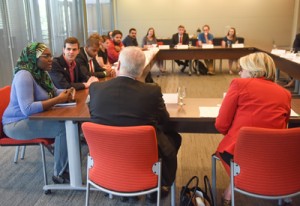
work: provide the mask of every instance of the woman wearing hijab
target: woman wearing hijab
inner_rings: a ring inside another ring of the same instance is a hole
[[[3,115],[3,128],[6,135],[21,140],[26,140],[40,137],[47,138],[55,138],[54,163],[54,175],[52,179],[56,183],[67,183],[68,179],[66,170],[68,165],[68,160],[67,151],[65,126],[63,122],[42,120],[29,120],[29,116],[49,109],[56,104],[71,101],[73,89],[63,90],[59,90],[55,88],[47,72],[52,69],[51,68],[53,58],[50,50],[45,44],[33,42],[23,49],[16,66],[14,70],[14,78],[12,84],[10,99],[10,102]]]

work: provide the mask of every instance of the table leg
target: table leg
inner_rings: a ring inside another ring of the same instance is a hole
[[[86,188],[82,183],[81,163],[80,152],[80,147],[78,131],[78,123],[71,120],[67,120],[66,122],[65,120],[66,134],[67,146],[68,152],[69,166],[70,180],[70,184],[58,184],[46,185],[42,188],[46,191],[49,190],[85,190]]]

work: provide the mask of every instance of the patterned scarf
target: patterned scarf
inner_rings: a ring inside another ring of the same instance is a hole
[[[54,96],[55,92],[53,83],[47,72],[37,67],[37,60],[47,47],[45,44],[41,43],[34,42],[29,44],[28,45],[28,46],[23,49],[21,55],[17,61],[17,62],[16,66],[14,70],[14,74],[21,70],[25,70],[30,72],[34,79],[41,87],[47,91],[49,98],[55,97]]]

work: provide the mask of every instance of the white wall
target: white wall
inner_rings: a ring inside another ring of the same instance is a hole
[[[125,37],[128,33],[129,28],[133,27],[137,29],[139,43],[149,27],[154,27],[156,31],[156,36],[163,38],[170,38],[172,34],[176,33],[179,24],[185,25],[188,34],[195,34],[198,27],[202,28],[203,24],[209,24],[211,28],[211,32],[216,37],[225,36],[229,27],[232,26],[236,28],[238,36],[244,37],[247,45],[271,50],[273,39],[277,46],[290,47],[291,41],[295,0],[148,0],[115,0],[116,12],[116,28],[122,31]]]

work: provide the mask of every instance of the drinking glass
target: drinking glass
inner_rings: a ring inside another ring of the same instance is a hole
[[[180,87],[178,87],[178,91],[179,103],[180,106],[183,106],[184,104],[183,100],[186,96],[186,88],[182,86]]]

